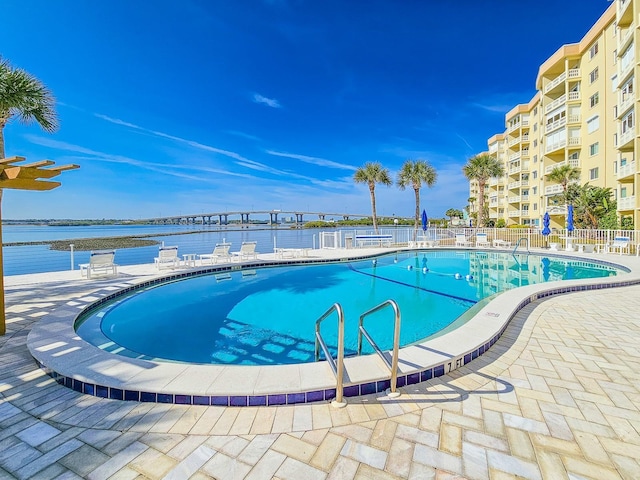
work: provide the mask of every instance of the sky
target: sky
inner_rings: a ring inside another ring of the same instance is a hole
[[[459,0],[455,2],[428,0],[139,0],[81,1],[1,0],[0,11],[3,27],[0,56],[45,82],[56,98],[60,129],[51,135],[37,126],[11,121],[4,130],[6,156],[21,155],[32,161],[51,159],[58,165],[77,163],[82,168],[59,175],[62,186],[49,192],[4,191],[2,210],[3,218],[133,219],[237,210],[292,210],[369,214],[371,210],[368,186],[353,183],[354,170],[370,161],[380,161],[394,180],[404,160],[426,159],[437,171],[437,184],[421,188],[421,206],[433,217],[442,217],[448,208],[464,209],[470,192],[461,168],[470,157],[487,149],[487,138],[504,131],[504,113],[533,97],[538,66],[564,44],[578,42],[611,3],[607,0]],[[415,211],[414,191],[379,185],[376,190],[378,216],[411,217]]]

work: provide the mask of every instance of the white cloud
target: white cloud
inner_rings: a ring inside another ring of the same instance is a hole
[[[261,95],[257,93],[255,93],[252,98],[255,103],[264,104],[272,108],[282,108],[281,104],[275,99],[271,99],[267,97]]]
[[[330,168],[342,169],[354,171],[358,169],[351,165],[344,164],[320,158],[297,154],[267,150],[266,153],[276,156],[295,159],[307,163]]]

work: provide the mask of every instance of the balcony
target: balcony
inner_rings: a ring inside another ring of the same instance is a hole
[[[576,147],[581,145],[581,137],[570,137],[568,140],[568,146],[571,147]]]
[[[581,121],[581,115],[579,114],[570,114],[572,115],[568,115],[568,123],[571,124],[580,123]]]
[[[562,74],[557,77],[552,81],[545,86],[544,93],[546,94],[552,90],[559,85],[564,83],[567,77],[567,73],[563,72]]]
[[[568,100],[571,101],[575,101],[580,100],[581,96],[581,92],[579,91],[573,91],[568,93]]]
[[[510,162],[513,161],[519,160],[521,156],[521,153],[519,152],[513,153],[515,154],[510,155],[509,160]]]
[[[561,140],[551,144],[547,144],[545,148],[545,153],[550,153],[564,148],[567,144],[567,143],[566,139],[562,139],[564,140]]]
[[[619,65],[618,81],[622,84],[632,72],[635,64],[635,59],[633,55],[631,58],[625,59],[625,61],[620,60],[618,63]]]
[[[554,122],[550,123],[549,123],[545,125],[545,133],[548,133],[555,130],[560,128],[566,125],[567,121],[566,117],[564,117]]]
[[[635,196],[628,196],[630,197],[619,198],[617,202],[617,210],[619,211],[623,211],[634,210],[636,207]]]
[[[518,137],[516,138],[510,139],[508,143],[508,147],[511,147],[520,143],[520,137]]]
[[[508,133],[510,133],[514,131],[520,127],[521,123],[522,122],[518,122],[512,125],[508,128]]]
[[[544,192],[546,196],[562,194],[563,193],[563,189],[562,185],[558,184],[555,185],[545,186],[545,192]]]
[[[626,93],[628,94],[622,94],[621,96],[621,100],[618,106],[618,118],[619,118],[633,105],[634,101],[634,95],[632,94]]]
[[[620,180],[626,177],[633,176],[636,172],[636,164],[635,160],[625,165],[618,167],[617,176],[617,180]]]
[[[527,180],[520,180],[522,181],[512,182],[507,185],[508,190],[512,190],[517,189],[523,186],[527,186],[529,185],[529,181]]]
[[[625,27],[631,24],[633,20],[633,15],[632,0],[618,0],[617,11],[617,22],[620,27]]]
[[[567,96],[568,95],[564,94],[552,102],[548,104],[545,108],[545,113],[548,113],[553,110],[566,103]],[[572,92],[570,93],[574,93],[576,92]]]
[[[529,149],[527,148],[528,149],[523,149],[521,152],[521,156],[524,160],[524,158],[529,158]]]
[[[564,205],[550,205],[549,207],[548,205],[546,210],[549,215],[566,215],[567,213],[567,207]]]
[[[508,203],[520,203],[521,199],[521,196],[512,196],[508,197]]]
[[[618,140],[618,149],[622,149],[631,145],[635,137],[635,135],[634,128],[628,128],[626,131],[621,133]]]
[[[496,212],[490,212],[489,214],[489,218],[492,219],[498,219],[498,213]]]
[[[498,183],[498,179],[496,178],[491,178],[489,181],[489,186],[496,186]]]
[[[515,217],[520,217],[521,211],[519,210],[512,210],[508,212],[508,215],[510,218]]]
[[[529,200],[530,196],[528,195],[522,195],[521,198],[521,202],[529,202]]]
[[[580,167],[580,161],[577,159],[570,159],[562,162],[552,164],[545,167],[544,172],[545,175],[549,174],[554,168],[569,164],[571,167],[578,168]]]
[[[571,79],[579,79],[581,74],[581,72],[579,68],[575,68],[568,70],[568,78]]]

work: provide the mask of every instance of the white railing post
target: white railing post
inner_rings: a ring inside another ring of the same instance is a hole
[[[74,244],[70,244],[70,255],[71,269],[73,272],[74,268]]]

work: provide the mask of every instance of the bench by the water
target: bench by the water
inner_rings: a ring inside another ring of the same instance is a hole
[[[360,234],[355,236],[355,242],[357,247],[372,246],[391,246],[393,238],[393,235],[381,234],[375,235],[377,234],[370,235],[364,234]]]

